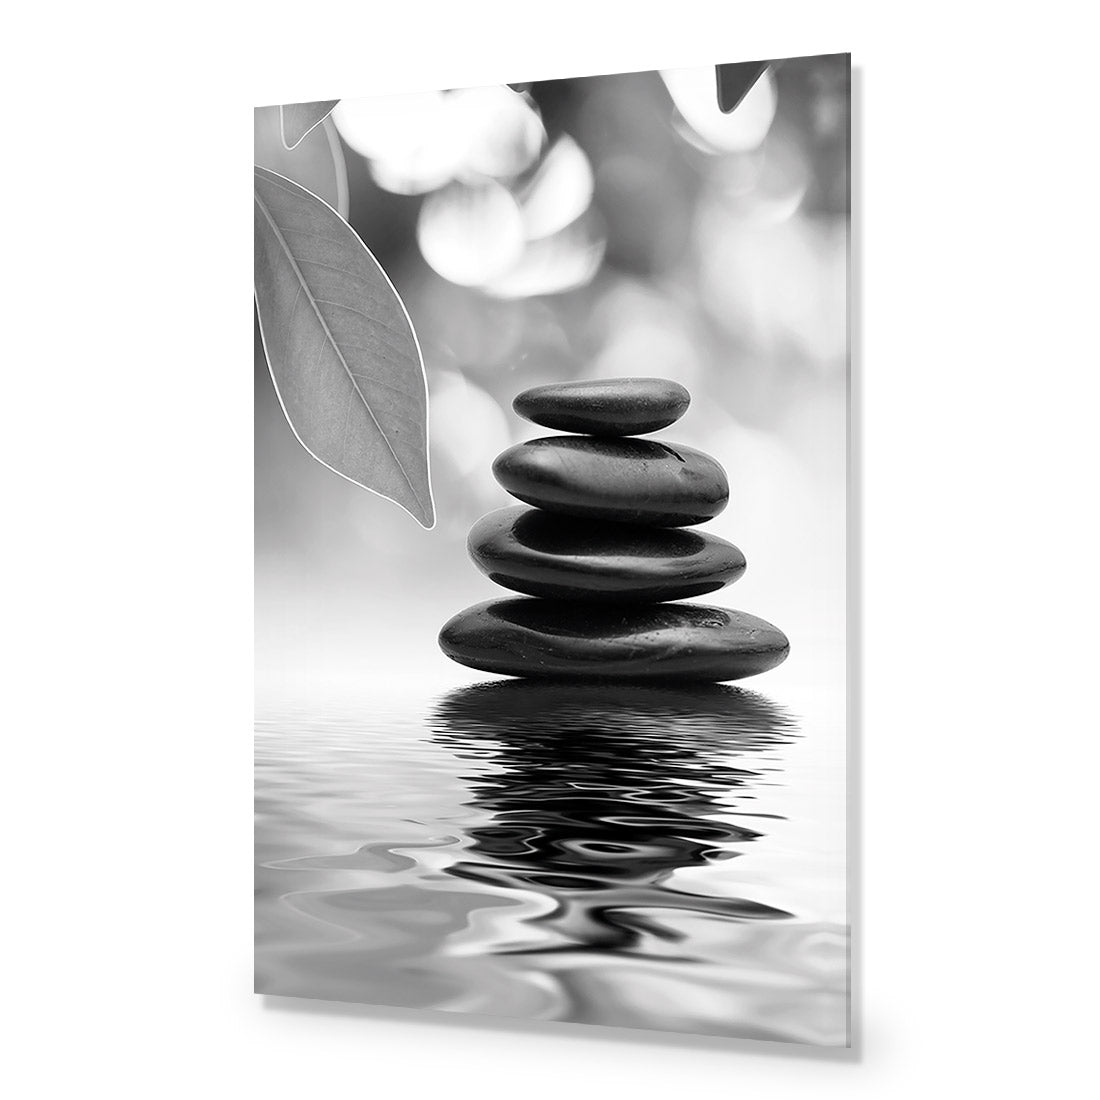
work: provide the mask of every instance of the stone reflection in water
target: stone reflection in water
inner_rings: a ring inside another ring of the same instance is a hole
[[[740,854],[729,846],[759,841],[766,819],[737,803],[736,794],[751,800],[751,786],[773,767],[761,760],[753,770],[753,755],[776,750],[792,738],[795,726],[780,708],[759,694],[723,685],[671,686],[514,680],[487,683],[454,691],[441,700],[433,717],[436,739],[458,755],[499,766],[501,771],[465,776],[473,794],[469,806],[492,816],[488,823],[469,827],[465,857],[446,869],[449,874],[488,885],[542,893],[554,903],[541,922],[555,933],[556,949],[631,953],[640,950],[643,935],[678,941],[680,935],[655,919],[654,910],[678,910],[741,921],[786,918],[789,913],[743,898],[693,894],[666,882],[674,872]]]

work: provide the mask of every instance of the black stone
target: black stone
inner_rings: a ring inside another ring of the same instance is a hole
[[[546,427],[577,433],[606,436],[625,436],[649,433],[671,425],[681,417],[690,403],[690,395],[685,388],[675,382],[656,378],[620,378],[622,379],[577,381],[540,386],[525,391],[514,399],[513,408],[520,416]]]
[[[692,448],[672,443],[631,439],[610,440],[581,436],[557,436],[537,439],[511,447],[495,459],[492,470],[498,482],[513,496],[533,506],[571,516],[667,527],[685,526],[702,523],[720,513],[728,501],[728,482],[723,468],[712,458]]]
[[[467,547],[474,562],[495,583],[518,592],[542,597],[610,602],[660,602],[713,592],[739,578],[745,569],[745,558],[737,547],[717,536],[679,529],[657,528],[570,518],[518,505],[494,511],[481,518],[470,531]]]
[[[772,669],[786,658],[790,645],[784,634],[771,624],[746,613],[696,604],[605,605],[538,599],[517,598],[480,603],[454,616],[442,629],[438,640],[444,653],[457,662],[484,671],[516,676],[600,678],[622,680],[678,679],[715,682],[739,679]]]

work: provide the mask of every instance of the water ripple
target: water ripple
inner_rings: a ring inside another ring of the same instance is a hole
[[[832,1044],[845,1041],[847,939],[839,926],[815,923],[753,897],[760,877],[741,882],[731,861],[764,844],[782,817],[757,802],[780,779],[783,754],[799,735],[792,718],[764,696],[729,686],[691,687],[498,681],[450,692],[426,715],[293,717],[264,724],[258,737],[258,983],[262,991],[376,1003]]]

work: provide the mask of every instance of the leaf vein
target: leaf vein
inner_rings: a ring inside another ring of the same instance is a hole
[[[425,515],[429,514],[409,474],[362,392],[323,315],[308,283],[274,217],[261,195],[256,193],[256,201],[307,296],[322,329],[323,336],[329,343],[347,374],[371,421],[382,438],[394,461],[418,505]],[[270,180],[264,175],[264,180],[298,198],[293,191]]]

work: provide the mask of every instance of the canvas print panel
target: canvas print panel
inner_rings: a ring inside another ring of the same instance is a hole
[[[262,994],[825,1045],[849,1043],[845,742],[849,166],[849,57],[832,55],[257,108],[255,137],[256,335],[256,990]]]

